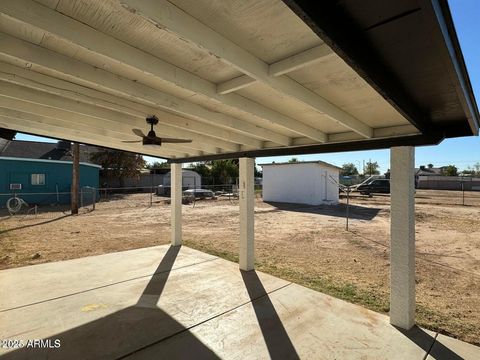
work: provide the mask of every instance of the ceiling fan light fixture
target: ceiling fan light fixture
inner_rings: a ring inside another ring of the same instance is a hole
[[[132,143],[141,142],[143,146],[147,146],[151,148],[160,148],[163,143],[189,143],[193,140],[186,139],[168,138],[164,138],[158,137],[153,129],[154,125],[158,124],[158,118],[155,116],[151,116],[146,118],[146,122],[150,125],[150,130],[146,136],[141,129],[133,128],[132,131],[134,134],[142,139],[141,141],[122,141],[128,143]]]
[[[152,146],[159,147],[162,145],[162,142],[160,138],[156,137],[144,137],[142,140],[143,145],[145,146],[154,147]]]
[[[153,149],[160,149],[161,147],[161,145],[155,144],[143,144],[143,146]]]

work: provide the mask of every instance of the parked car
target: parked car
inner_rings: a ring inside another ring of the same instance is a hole
[[[196,199],[208,199],[206,198],[216,199],[215,195],[212,191],[203,189],[188,189],[190,190],[183,191],[183,196],[190,196],[195,198]]]
[[[390,183],[389,179],[373,179],[370,182],[362,184],[357,187],[357,190],[363,195],[369,195],[373,193],[390,193]]]
[[[170,186],[158,185],[155,190],[155,194],[158,196],[170,196],[171,194],[171,188]],[[187,190],[188,188],[187,186],[183,186],[182,189],[182,191]]]

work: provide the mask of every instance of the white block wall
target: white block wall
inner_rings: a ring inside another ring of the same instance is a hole
[[[331,204],[338,204],[339,198],[338,185],[331,178],[338,182],[339,180],[339,170],[334,168],[315,163],[296,163],[290,164],[269,165],[263,166],[263,200],[266,201],[292,203],[306,204],[310,205]]]

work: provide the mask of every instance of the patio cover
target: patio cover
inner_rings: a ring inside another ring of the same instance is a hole
[[[446,1],[408,0],[386,2],[381,0],[327,2],[264,0],[233,1],[229,0],[104,0],[1,0],[0,8],[0,127],[13,130],[161,157],[176,163],[213,159],[313,153],[435,144],[449,137],[477,135],[479,126],[478,111]],[[158,149],[121,141],[137,139],[131,128],[149,129],[144,118],[154,114],[161,120],[156,130],[159,136],[192,139],[190,144],[165,144]]]

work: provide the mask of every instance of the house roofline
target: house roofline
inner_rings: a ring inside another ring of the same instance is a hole
[[[19,161],[38,162],[55,163],[68,164],[72,164],[72,161],[53,160],[49,159],[34,159],[30,158],[12,157],[6,157],[0,156],[0,160]],[[80,165],[95,167],[101,169],[102,169],[102,166],[95,164],[88,163],[84,162],[80,162]]]
[[[341,168],[337,166],[333,165],[323,161],[318,160],[316,161],[305,161],[291,162],[271,163],[259,164],[259,166],[264,166],[283,165],[288,165],[307,164],[318,164],[334,168],[340,170],[341,170]]]

